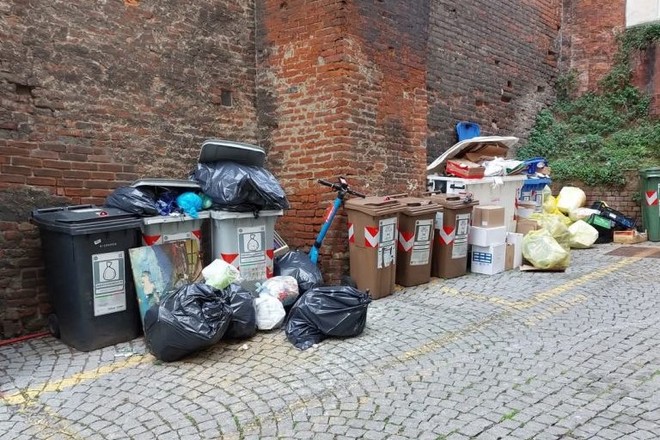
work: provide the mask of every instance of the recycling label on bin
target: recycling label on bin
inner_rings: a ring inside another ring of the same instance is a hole
[[[92,255],[93,293],[94,316],[99,316],[124,311],[127,309],[126,299],[125,266],[125,257],[123,251],[114,252]]]
[[[468,253],[468,237],[470,218],[470,213],[460,214],[456,215],[455,224],[455,231],[454,242],[452,250],[452,259],[458,259],[467,257]]]
[[[242,228],[238,228],[239,263],[241,278],[247,281],[259,281],[264,280],[267,276],[266,269],[265,226],[257,226],[259,227]]]
[[[417,220],[415,223],[415,231],[409,265],[413,266],[416,265],[425,265],[429,263],[432,237],[433,223],[433,219],[427,219],[425,220]]]
[[[396,263],[396,243],[398,235],[397,230],[397,217],[379,220],[378,247],[378,255],[377,268],[379,269],[387,267]]]

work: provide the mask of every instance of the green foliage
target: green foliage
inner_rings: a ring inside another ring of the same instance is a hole
[[[649,166],[660,166],[660,124],[649,117],[650,98],[630,84],[631,77],[630,56],[634,51],[644,50],[660,40],[660,24],[652,24],[629,29],[618,37],[619,48],[613,68],[600,84],[601,92],[591,92],[575,97],[577,74],[573,71],[557,79],[556,85],[557,101],[551,108],[542,110],[538,114],[526,145],[517,150],[518,158],[545,157],[552,168],[553,177],[557,180],[579,180],[589,185],[620,186],[625,185],[625,172]]]

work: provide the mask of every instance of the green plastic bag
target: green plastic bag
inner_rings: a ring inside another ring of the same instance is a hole
[[[522,246],[523,257],[535,267],[541,269],[548,269],[559,270],[566,269],[570,263],[570,251],[566,249],[555,240],[547,229],[542,229],[530,232],[524,236]]]

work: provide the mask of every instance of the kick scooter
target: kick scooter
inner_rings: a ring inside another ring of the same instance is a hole
[[[334,183],[319,179],[318,183],[329,187],[336,191],[337,195],[325,216],[324,222],[318,235],[313,245],[310,250],[308,255],[311,261],[316,264],[318,260],[319,250],[326,235],[334,219],[337,212],[342,205],[347,194],[363,198],[367,196],[351,189],[344,177],[338,177],[338,183]]]

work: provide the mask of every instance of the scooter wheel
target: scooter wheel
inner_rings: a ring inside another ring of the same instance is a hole
[[[50,314],[48,318],[48,328],[50,332],[54,337],[59,338],[60,338],[60,330],[59,321],[56,315],[54,314]]]

